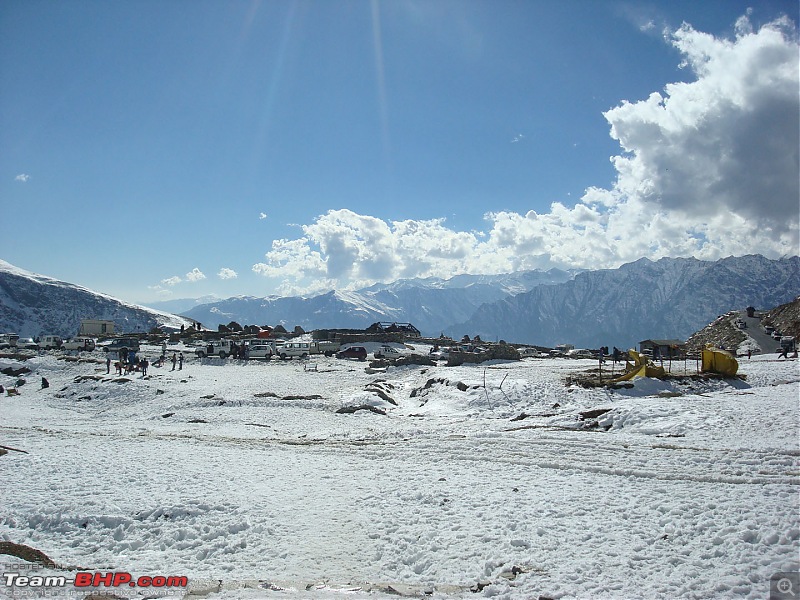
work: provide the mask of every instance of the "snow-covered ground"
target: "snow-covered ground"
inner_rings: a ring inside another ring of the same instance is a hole
[[[0,539],[35,547],[60,564],[143,575],[188,575],[192,598],[383,598],[398,593],[439,598],[766,598],[774,573],[800,570],[800,369],[797,361],[779,361],[772,353],[739,361],[747,381],[666,381],[638,379],[633,388],[614,391],[565,386],[565,375],[597,366],[590,360],[538,359],[456,367],[395,367],[383,373],[366,373],[365,363],[316,356],[307,361],[268,362],[197,359],[187,350],[183,371],[152,367],[148,377],[106,375],[105,363],[68,361],[51,353],[24,362],[32,371],[17,397],[0,397],[0,444],[18,449],[0,457]],[[54,596],[53,589],[0,587],[1,597]],[[603,408],[612,410],[596,417],[599,427],[583,429],[579,413]],[[139,588],[102,590],[122,597],[145,597],[159,591]],[[25,566],[22,560],[0,555],[6,573]],[[365,405],[385,411],[338,414],[336,409]],[[85,589],[65,588],[61,596],[82,597]],[[0,374],[0,384],[8,388],[17,378]],[[0,358],[0,368],[23,364]],[[46,570],[36,574],[70,574],[66,571]],[[51,387],[39,390],[41,376]]]

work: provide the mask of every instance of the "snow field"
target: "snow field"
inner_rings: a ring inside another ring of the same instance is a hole
[[[563,374],[596,366],[593,361],[539,360],[460,367],[400,367],[369,375],[361,363],[313,357],[319,371],[304,371],[301,361],[262,363],[188,359],[183,371],[151,369],[152,376],[120,383],[97,363],[67,363],[47,354],[27,362],[35,371],[17,397],[0,399],[0,443],[29,452],[2,455],[4,512],[0,519],[0,538],[37,547],[59,563],[142,574],[187,575],[196,586],[223,580],[219,598],[380,597],[385,584],[447,597],[491,596],[503,598],[763,598],[774,572],[800,569],[799,364],[766,355],[741,364],[747,382],[699,381],[686,384],[637,379],[633,389],[614,391],[564,386]],[[597,419],[600,430],[580,430],[579,411],[611,408]],[[337,408],[365,404],[382,408],[386,416],[366,411],[337,415]],[[277,589],[243,589],[244,581],[275,581]],[[40,376],[50,379],[50,389],[37,390]],[[397,404],[379,397],[378,388]]]

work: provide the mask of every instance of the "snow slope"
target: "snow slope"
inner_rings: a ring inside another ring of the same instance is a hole
[[[394,592],[439,598],[765,598],[773,573],[800,569],[800,446],[800,371],[797,361],[779,361],[770,353],[741,363],[747,381],[666,381],[638,379],[633,388],[615,391],[566,386],[565,374],[596,367],[594,361],[551,359],[454,367],[401,367],[370,375],[362,363],[315,356],[307,362],[248,362],[189,358],[182,371],[152,368],[148,378],[106,375],[105,363],[70,361],[49,353],[25,361],[32,370],[18,397],[0,397],[0,444],[27,451],[2,455],[0,539],[37,547],[58,563],[145,575],[188,575],[192,591],[210,598],[388,598]],[[581,411],[611,408],[597,419],[601,428],[582,429]],[[337,408],[365,405],[386,411],[337,414]],[[145,594],[153,590],[116,590],[112,593]],[[8,387],[16,379],[0,374],[0,384]],[[42,375],[50,381],[49,389],[37,389]],[[13,589],[0,586],[0,596],[11,597]],[[0,358],[0,368],[20,364]]]
[[[49,334],[67,338],[78,334],[81,319],[98,319],[114,321],[118,332],[145,332],[156,326],[164,326],[175,329],[192,324],[190,320],[168,313],[125,303],[113,297],[79,286],[26,271],[0,259],[0,332],[14,332],[24,337],[36,337]]]

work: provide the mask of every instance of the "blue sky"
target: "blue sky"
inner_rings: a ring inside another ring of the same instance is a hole
[[[0,203],[7,233],[0,240],[0,257],[17,266],[140,303],[186,297],[307,293],[409,277],[556,267],[605,268],[645,256],[694,256],[710,259],[758,251],[772,257],[798,253],[797,2],[728,0],[696,2],[540,1],[333,1],[285,2],[160,0],[135,2],[7,0],[0,5]]]

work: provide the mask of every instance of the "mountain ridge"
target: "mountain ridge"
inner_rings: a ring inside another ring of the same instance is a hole
[[[182,325],[190,326],[191,320],[176,315],[124,302],[106,294],[22,269],[0,259],[0,329],[27,337],[36,337],[48,334],[70,337],[78,334],[81,319],[98,319],[114,321],[118,332],[145,332],[159,325],[177,329]]]
[[[628,263],[619,268],[584,272],[568,282],[552,287],[541,287],[503,300],[493,305],[480,307],[472,318],[445,331],[454,337],[462,334],[479,335],[485,339],[521,337],[530,342],[545,346],[567,343],[593,348],[608,345],[630,346],[649,338],[686,338],[722,313],[734,308],[743,308],[751,304],[759,308],[770,308],[787,302],[800,294],[800,256],[771,260],[759,255],[747,255],[742,257],[729,257],[715,261],[704,261],[693,258],[666,258]]]

